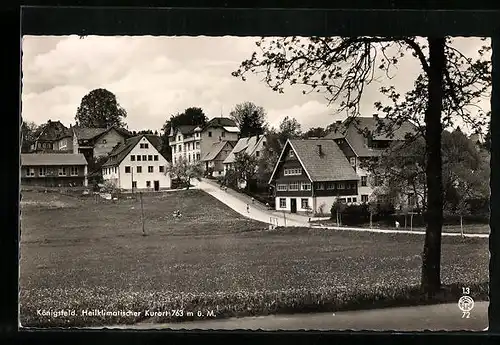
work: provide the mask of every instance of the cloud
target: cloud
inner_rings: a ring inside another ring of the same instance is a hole
[[[23,36],[23,68],[22,114],[25,119],[41,124],[50,119],[58,119],[67,125],[74,122],[74,116],[83,96],[95,88],[106,88],[117,96],[118,102],[129,112],[126,121],[131,130],[149,129],[158,130],[170,116],[192,106],[202,107],[209,118],[228,114],[235,105],[249,100],[267,110],[269,122],[277,125],[286,116],[297,118],[304,130],[317,126],[326,126],[339,117],[321,94],[303,95],[301,87],[287,87],[282,95],[273,91],[261,80],[262,76],[250,75],[246,81],[231,76],[231,72],[237,69],[242,61],[250,57],[255,48],[256,37],[179,37],[125,36],[109,37],[91,36],[81,39],[77,36],[51,37]],[[390,80],[401,90],[410,88],[420,68],[418,62],[411,58],[401,61],[394,79]],[[379,88],[381,84],[374,83],[366,88],[361,111],[371,115],[374,102],[380,100]],[[459,42],[461,48],[472,54],[479,45],[464,39]]]

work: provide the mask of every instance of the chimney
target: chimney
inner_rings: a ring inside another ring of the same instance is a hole
[[[322,145],[319,144],[317,145],[318,149],[318,154],[321,155],[323,154],[322,149]]]

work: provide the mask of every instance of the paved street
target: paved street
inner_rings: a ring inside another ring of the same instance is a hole
[[[429,330],[435,331],[444,330],[454,330],[483,331],[488,325],[487,314],[488,302],[477,302],[468,319],[464,318],[456,303],[426,306],[393,308],[362,311],[340,312],[335,314],[331,313],[302,314],[236,318],[220,320],[197,321],[180,323],[162,324],[143,323],[131,326],[118,326],[109,328],[156,329],[229,329],[270,330],[372,330],[418,331]]]
[[[308,217],[294,214],[283,214],[272,210],[268,210],[259,203],[252,204],[249,197],[230,189],[226,191],[222,190],[216,183],[206,179],[200,181],[194,181],[195,188],[203,190],[216,198],[237,212],[249,218],[270,224],[271,217],[277,220],[277,226],[295,226],[306,227],[310,226],[308,221]],[[424,235],[425,231],[394,230],[361,228],[312,225],[315,228],[350,231],[357,231],[387,233],[402,233],[420,235]],[[490,234],[465,234],[466,237],[488,238]],[[449,233],[443,232],[442,236],[461,236],[461,233]],[[246,208],[247,204],[250,206],[248,213]]]

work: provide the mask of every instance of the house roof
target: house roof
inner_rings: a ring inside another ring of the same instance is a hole
[[[76,126],[72,128],[78,140],[91,140],[103,135],[108,132],[112,129],[114,129],[121,134],[126,137],[130,137],[132,134],[125,129],[119,127],[113,126],[108,128],[100,127],[82,127]]]
[[[47,123],[43,124],[39,130],[39,134],[35,140],[50,141],[54,141],[59,140],[63,138],[72,136],[71,130],[66,127],[59,121],[53,121],[49,120]]]
[[[389,125],[389,120],[384,118],[366,117],[357,117],[349,123],[345,121],[339,126],[337,131],[332,132],[325,136],[325,139],[331,139],[335,140],[340,139],[345,139],[349,144],[358,157],[362,157],[379,156],[382,152],[382,150],[369,148],[366,143],[366,135],[359,132],[368,131],[372,134],[372,140],[381,140],[400,141],[404,140],[407,133],[415,133],[417,128],[414,124],[409,121],[405,121],[400,124],[394,124],[390,130],[385,127],[378,129],[379,120],[383,124]]]
[[[226,145],[228,144],[232,147],[237,143],[234,141],[229,141],[225,140],[227,141],[223,141],[217,142],[212,144],[212,146],[209,151],[202,157],[201,161],[211,161],[215,159]]]
[[[55,153],[29,153],[25,154],[21,154],[21,166],[39,166],[62,165],[87,165],[87,162],[83,154]]]
[[[115,166],[121,163],[123,160],[130,152],[139,142],[145,136],[149,141],[161,155],[161,139],[159,136],[148,134],[143,134],[126,139],[125,142],[120,144],[113,149],[109,154],[109,159],[101,167],[110,166]]]
[[[310,179],[314,182],[336,181],[359,180],[359,177],[337,144],[332,139],[314,139],[310,140],[307,139],[303,140],[288,140],[282,152],[285,151],[288,145],[292,148]],[[319,153],[318,145],[321,145],[321,150],[322,154]],[[270,180],[272,180],[277,169],[276,168]],[[281,163],[279,161],[277,165]]]
[[[206,125],[205,124],[204,129],[211,127],[234,127],[238,128],[236,123],[233,119],[225,117],[215,117],[208,121]]]
[[[254,153],[259,144],[265,139],[265,135],[254,136],[250,137],[240,138],[229,155],[224,161],[223,164],[229,164],[234,162],[236,158],[236,154],[244,151],[245,152],[250,155]]]

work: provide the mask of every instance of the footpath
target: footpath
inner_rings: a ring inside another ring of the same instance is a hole
[[[383,233],[395,233],[421,235],[425,235],[425,231],[396,230],[369,228],[346,227],[330,226],[312,223],[309,221],[325,220],[330,218],[310,217],[288,213],[284,214],[274,210],[270,210],[264,205],[257,201],[252,202],[251,197],[237,192],[231,189],[222,189],[217,183],[207,179],[202,179],[202,181],[193,181],[194,188],[200,189],[213,196],[243,216],[262,222],[279,226],[309,227],[317,229],[351,231],[357,231]],[[465,234],[464,237],[489,238],[489,234]],[[461,236],[461,233],[451,232],[443,232],[442,236]]]

